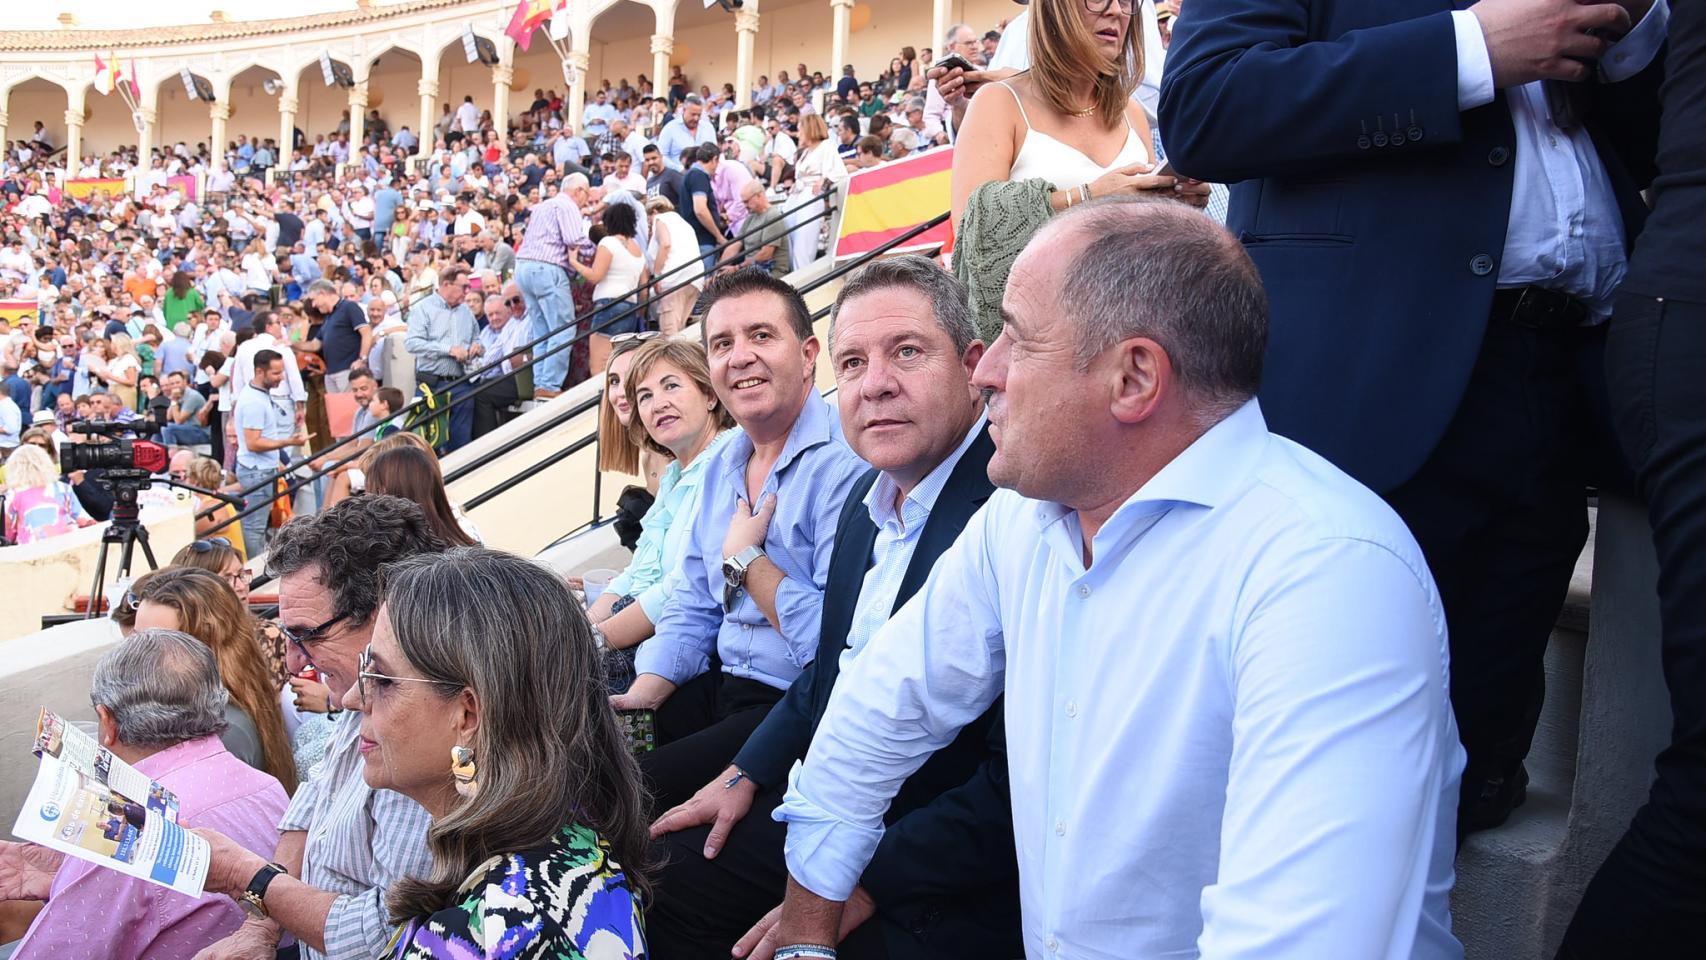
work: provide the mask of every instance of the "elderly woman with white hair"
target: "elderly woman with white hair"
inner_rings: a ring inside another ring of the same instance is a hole
[[[221,745],[228,696],[211,649],[179,630],[144,630],[110,649],[95,667],[90,690],[101,747],[177,797],[179,825],[213,829],[255,855],[271,855],[288,799],[277,779],[242,762]],[[12,955],[19,960],[99,955],[117,957],[190,957],[239,928],[245,915],[231,898],[164,895],[149,882],[29,844],[0,842],[0,899],[47,901]],[[130,832],[150,798],[114,794],[110,805],[123,812],[113,829]]]

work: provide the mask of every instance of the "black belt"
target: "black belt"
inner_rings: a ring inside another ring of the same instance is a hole
[[[1592,312],[1584,301],[1571,295],[1534,286],[1500,289],[1495,292],[1490,313],[1491,319],[1537,330],[1566,330],[1581,326],[1591,318]]]

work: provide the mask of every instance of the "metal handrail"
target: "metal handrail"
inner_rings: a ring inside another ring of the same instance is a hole
[[[668,289],[644,298],[641,291],[648,287],[659,285],[663,279],[696,264],[702,264],[704,257],[720,253],[739,241],[739,237],[731,237],[707,253],[663,273],[631,291],[629,295],[638,298],[637,302],[595,327],[591,326],[566,342],[533,356],[516,370],[533,368],[545,358],[567,349],[597,333],[644,310],[652,304],[710,275],[719,265],[716,261]],[[305,464],[356,441],[359,435],[353,435],[294,462],[285,464],[261,482],[239,490],[235,495],[245,499],[251,494],[267,488]],[[449,393],[503,363],[517,357],[556,335],[558,331],[549,331],[544,335],[527,342],[503,357],[497,358],[441,387],[442,392]],[[826,193],[812,196],[797,206],[783,211],[784,217],[814,203],[824,201],[825,209],[796,224],[795,229],[828,216],[836,209],[830,202],[831,195]],[[506,378],[493,378],[461,396],[455,396],[442,408],[431,411],[428,419],[441,415],[460,403],[467,402]],[[423,412],[424,402],[415,400],[374,423],[374,427]],[[355,459],[359,452],[315,472],[308,482]],[[220,529],[260,508],[260,503],[220,525],[215,530]],[[211,507],[197,513],[197,519],[212,518],[219,507]],[[287,491],[269,499],[268,504],[292,491],[287,484]],[[411,427],[420,421],[410,419],[406,423]]]

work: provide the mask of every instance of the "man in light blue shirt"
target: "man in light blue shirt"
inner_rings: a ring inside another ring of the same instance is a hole
[[[667,167],[680,171],[684,169],[680,159],[681,151],[688,146],[716,142],[715,125],[704,113],[703,103],[698,96],[689,94],[682,102],[678,115],[663,127],[655,141]]]
[[[483,349],[477,338],[477,324],[471,310],[466,304],[468,269],[459,264],[444,269],[440,275],[437,290],[410,309],[404,347],[415,359],[417,381],[438,393],[449,389],[446,385],[462,376],[469,362],[483,355]],[[473,404],[465,402],[450,407],[449,450],[457,449],[471,438],[473,419]],[[465,391],[457,387],[449,392],[458,396]]]
[[[835,435],[835,415],[815,389],[814,368],[819,348],[804,301],[793,287],[762,274],[742,271],[712,284],[704,295],[708,302],[703,326],[714,389],[743,432],[728,439],[706,465],[699,508],[683,559],[681,583],[668,598],[654,633],[636,652],[636,679],[628,692],[613,699],[619,709],[656,709],[657,748],[642,759],[660,808],[683,801],[721,768],[816,653],[825,585],[837,516],[851,486],[867,466]],[[720,670],[710,670],[713,653],[720,659]]]
[[[233,419],[237,444],[236,469],[238,482],[244,490],[262,485],[247,497],[245,511],[271,501],[274,492],[270,484],[263,485],[285,462],[284,451],[291,447],[307,445],[309,438],[299,425],[293,404],[286,398],[273,397],[271,391],[284,381],[284,361],[280,353],[271,349],[262,349],[254,355],[254,376],[247,388],[239,390],[234,404]],[[246,549],[251,557],[266,550],[265,537],[269,513],[266,509],[242,515],[240,523]]]
[[[1025,945],[1027,956],[1405,960],[1458,960],[1464,952],[1449,930],[1456,796],[1463,758],[1447,695],[1444,612],[1419,547],[1386,503],[1313,452],[1268,432],[1255,399],[1267,329],[1265,299],[1256,269],[1233,236],[1183,205],[1137,200],[1094,204],[1052,219],[1013,265],[1003,303],[1004,330],[980,362],[973,383],[984,390],[996,446],[988,476],[1001,488],[934,568],[926,584],[848,665],[777,815],[788,823],[789,890],[773,943],[834,945],[845,902],[883,835],[883,814],[897,785],[1003,694]]]

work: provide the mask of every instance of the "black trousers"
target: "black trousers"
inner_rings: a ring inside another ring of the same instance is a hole
[[[494,386],[486,388],[471,401],[474,405],[472,429],[472,436],[477,438],[494,430],[508,419],[508,408],[518,402],[518,393],[514,375],[503,379]]]
[[[648,947],[652,960],[728,960],[731,946],[763,916],[782,902],[788,878],[783,853],[786,826],[769,816],[782,800],[781,787],[760,790],[748,815],[732,827],[728,839],[716,858],[707,861],[702,852],[710,827],[698,827],[665,836],[653,845],[654,862],[659,864],[653,902],[646,915]],[[862,925],[837,948],[840,960],[882,960],[888,956],[884,943],[882,915]]]
[[[1421,545],[1441,596],[1450,634],[1450,684],[1455,716],[1468,757],[1461,810],[1473,801],[1484,778],[1527,755],[1544,690],[1543,655],[1587,534],[1585,441],[1604,416],[1594,416],[1584,356],[1597,362],[1603,329],[1541,330],[1493,320],[1460,406],[1439,445],[1415,476],[1386,495]]]
[[[709,671],[679,687],[655,712],[655,733],[659,746],[639,758],[653,801],[654,816],[684,802],[731,763],[736,753],[784,692],[755,680],[730,676],[713,664]]]
[[[1618,298],[1606,356],[1607,373],[1619,434],[1648,508],[1658,560],[1663,664],[1673,715],[1673,740],[1656,758],[1656,777],[1647,800],[1590,884],[1564,939],[1561,958],[1701,957],[1706,941],[1706,304],[1625,294]]]

